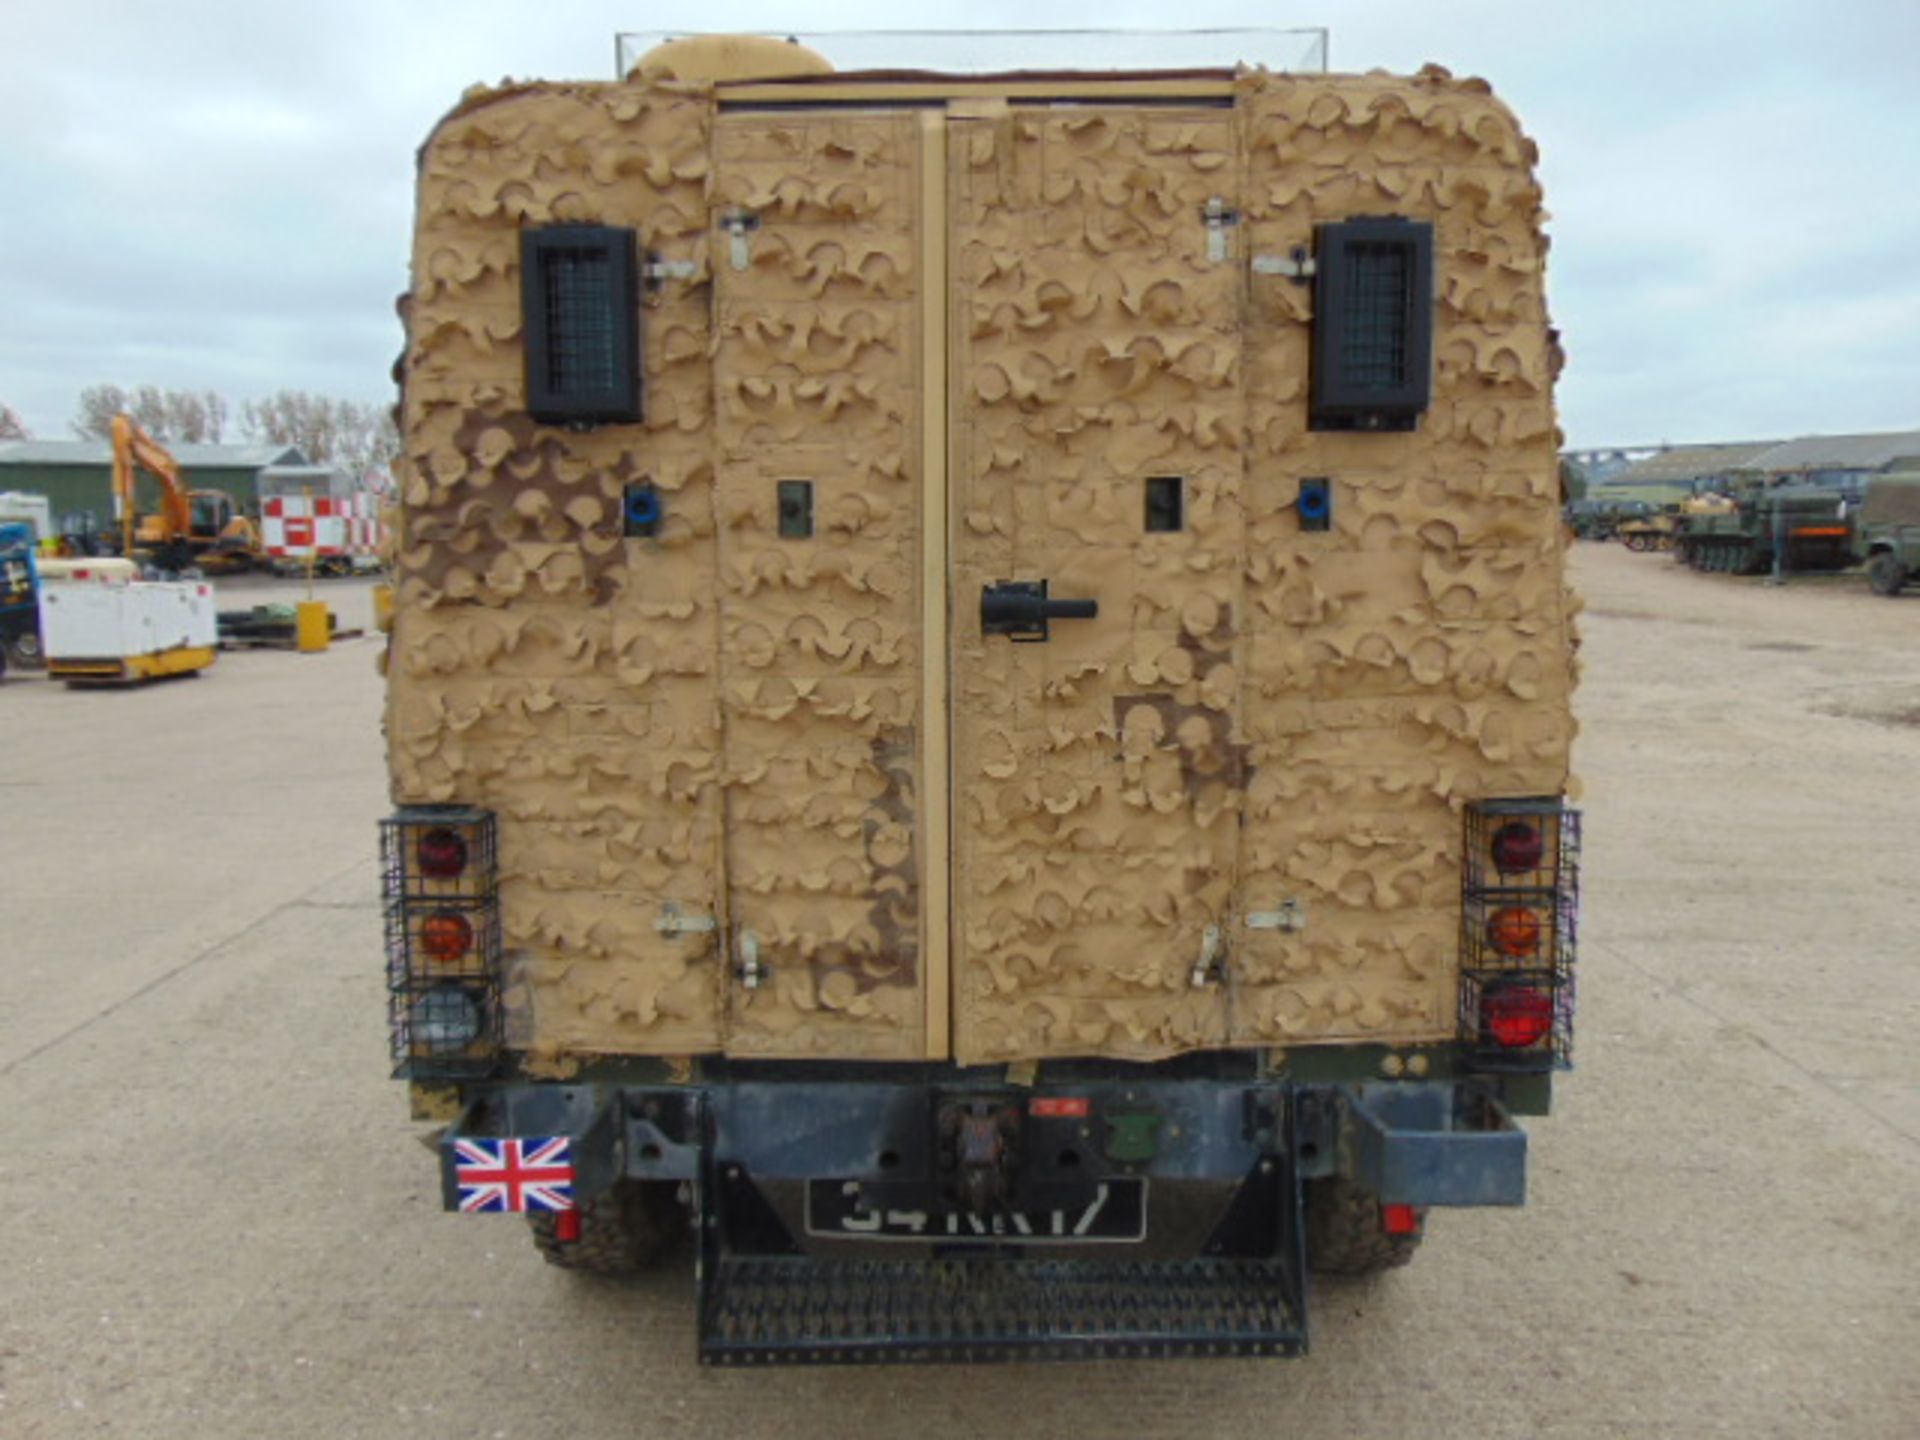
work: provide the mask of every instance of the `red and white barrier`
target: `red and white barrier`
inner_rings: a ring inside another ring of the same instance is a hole
[[[378,554],[385,536],[379,514],[379,498],[368,491],[348,496],[294,496],[270,498],[262,502],[262,543],[269,557],[278,559],[373,557]]]

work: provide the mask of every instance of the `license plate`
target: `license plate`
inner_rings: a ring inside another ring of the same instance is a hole
[[[808,1235],[825,1238],[954,1243],[1051,1245],[1137,1242],[1145,1239],[1147,1208],[1145,1179],[1115,1178],[1085,1186],[1069,1200],[1040,1208],[979,1215],[881,1197],[857,1180],[814,1179],[807,1183],[806,1226]]]

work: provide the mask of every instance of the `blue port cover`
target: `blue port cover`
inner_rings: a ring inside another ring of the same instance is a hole
[[[1330,481],[1324,478],[1304,478],[1300,482],[1296,509],[1302,531],[1323,531],[1330,530],[1332,502]]]
[[[663,511],[658,492],[649,484],[628,485],[625,492],[625,533],[628,537],[656,535]]]

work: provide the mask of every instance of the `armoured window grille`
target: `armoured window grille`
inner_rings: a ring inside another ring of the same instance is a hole
[[[637,421],[643,418],[640,383],[636,240],[633,230],[615,227],[563,225],[529,229],[522,233],[523,307],[527,411],[541,421],[578,425]]]
[[[545,253],[542,274],[548,335],[546,387],[560,395],[599,392],[611,388],[615,379],[615,325],[608,311],[611,259],[604,249],[556,248]]]
[[[1352,279],[1346,295],[1345,313],[1339,319],[1345,330],[1345,376],[1347,383],[1359,390],[1392,392],[1405,384],[1407,368],[1407,327],[1404,320],[1410,305],[1411,280],[1408,248],[1399,244],[1359,243],[1350,248]]]
[[[1322,225],[1317,231],[1310,425],[1316,430],[1412,430],[1430,402],[1433,359],[1433,229],[1430,223],[1390,217],[1359,219]]]

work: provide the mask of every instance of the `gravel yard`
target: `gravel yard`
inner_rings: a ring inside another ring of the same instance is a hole
[[[448,1217],[387,1065],[374,823],[386,811],[374,635],[321,654],[230,653],[206,675],[133,691],[80,693],[31,677],[0,683],[0,1211],[0,1435],[161,1437],[1052,1436],[1888,1437],[1920,1435],[1920,917],[1912,817],[1920,796],[1920,596],[1879,600],[1854,576],[1768,587],[1585,543],[1574,570],[1588,601],[1578,767],[1586,783],[1586,889],[1577,1060],[1552,1118],[1533,1122],[1532,1204],[1520,1212],[1440,1212],[1413,1267],[1374,1283],[1316,1287],[1312,1357],[1296,1362],[1189,1362],[905,1370],[703,1372],[695,1367],[690,1256],[636,1285],[595,1285],[546,1268],[515,1219]],[[345,627],[371,619],[363,581],[322,582]],[[298,582],[222,585],[223,608],[302,596]]]

